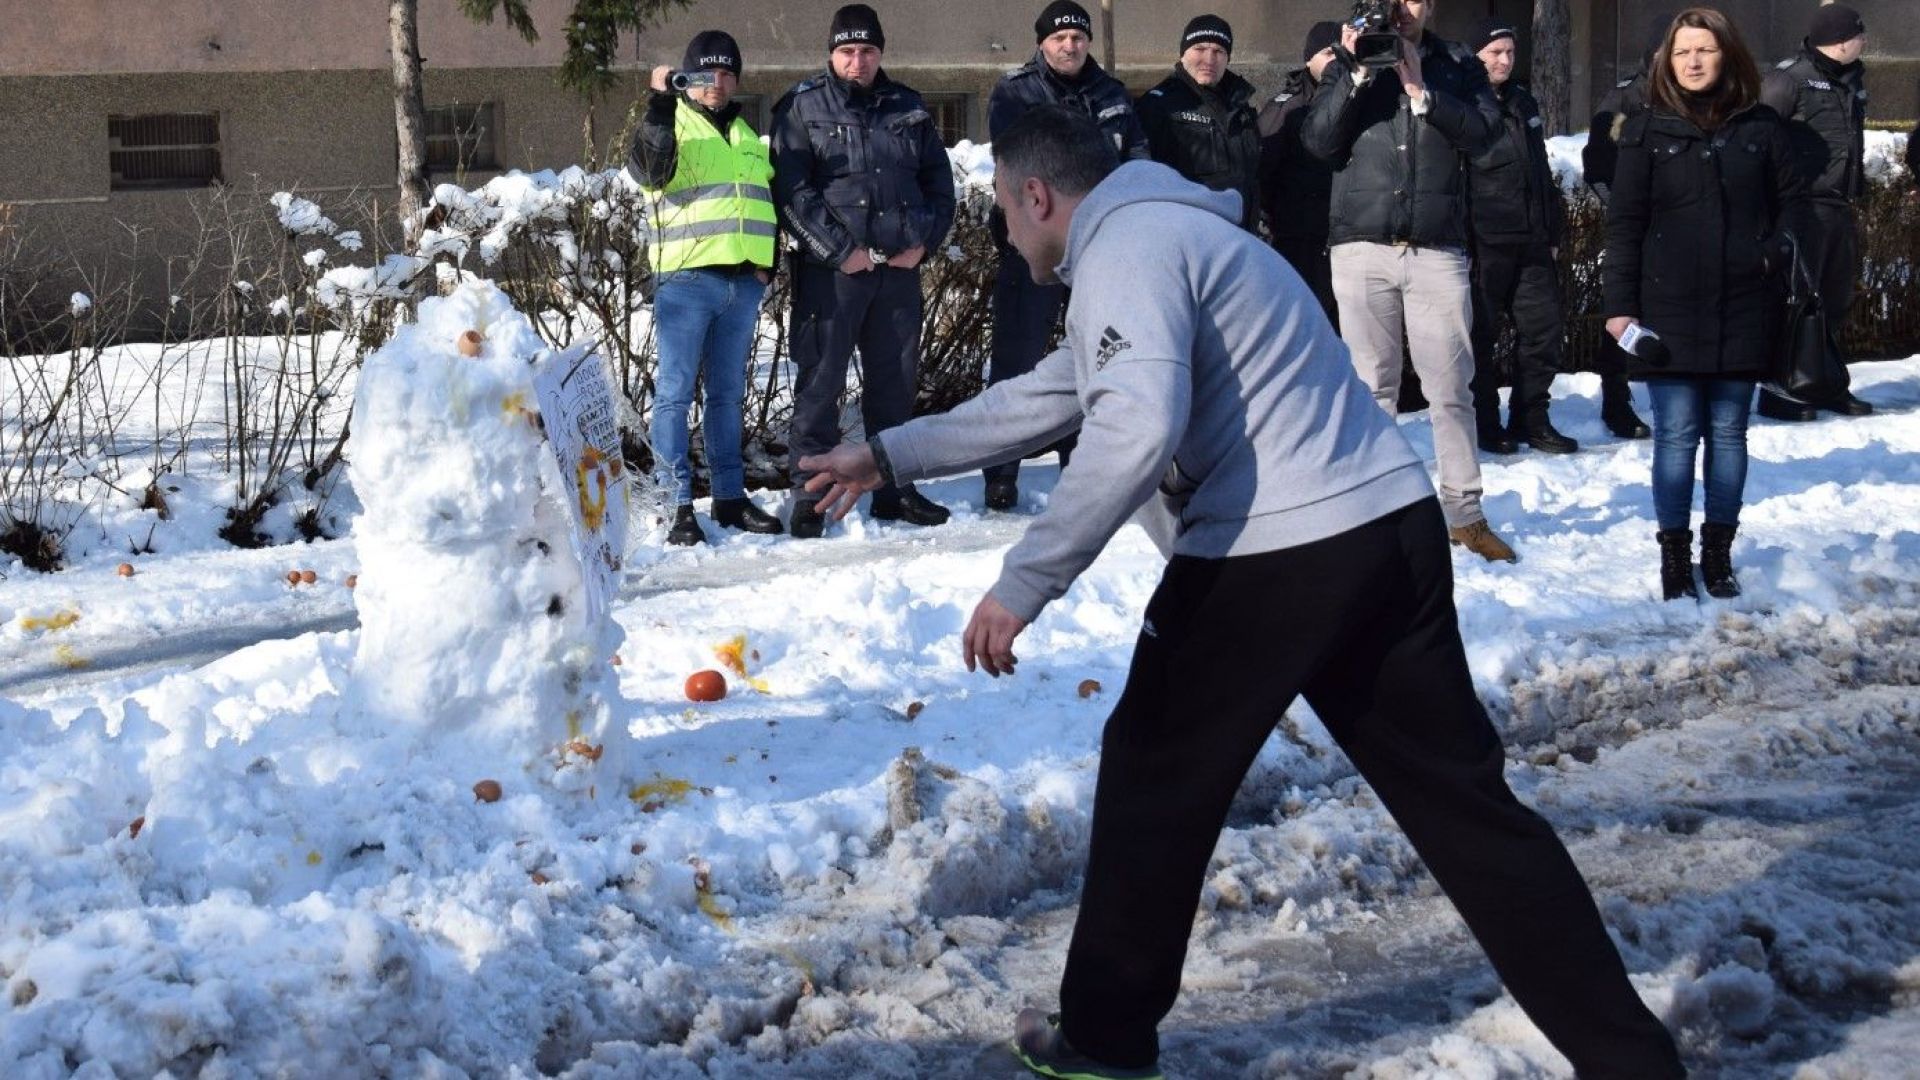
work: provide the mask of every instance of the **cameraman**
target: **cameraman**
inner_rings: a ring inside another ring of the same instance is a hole
[[[1353,23],[1342,28],[1340,52],[1327,70],[1326,83],[1310,105],[1302,134],[1304,147],[1334,166],[1331,259],[1342,333],[1360,375],[1384,410],[1396,414],[1403,362],[1403,331],[1430,410],[1441,501],[1451,540],[1490,561],[1517,561],[1514,551],[1485,520],[1471,385],[1473,370],[1465,157],[1488,149],[1501,127],[1501,114],[1480,61],[1463,47],[1426,31],[1434,0],[1393,0],[1387,23],[1396,37],[1389,67],[1361,63],[1354,54],[1362,35]]]

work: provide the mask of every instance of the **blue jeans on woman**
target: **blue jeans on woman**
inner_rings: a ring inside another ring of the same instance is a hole
[[[1756,383],[1750,379],[1658,378],[1646,380],[1652,405],[1654,450],[1652,472],[1653,501],[1659,530],[1689,529],[1697,450],[1704,439],[1704,521],[1734,527],[1738,522],[1747,468],[1746,432]]]
[[[744,471],[742,455],[743,406],[748,356],[765,287],[754,274],[726,269],[694,268],[661,275],[653,303],[657,360],[650,438],[657,469],[671,473],[679,505],[690,503],[693,496],[689,417],[696,381],[702,379],[703,438],[715,499],[744,498]]]

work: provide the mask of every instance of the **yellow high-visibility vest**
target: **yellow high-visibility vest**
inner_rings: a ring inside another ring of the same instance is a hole
[[[770,188],[773,172],[768,149],[741,118],[735,118],[726,137],[684,96],[675,109],[676,170],[664,188],[649,191],[653,268],[660,273],[705,266],[727,266],[749,263],[764,267],[772,267],[777,221]]]

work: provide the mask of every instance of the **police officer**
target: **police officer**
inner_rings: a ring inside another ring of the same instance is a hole
[[[1124,84],[1106,72],[1090,55],[1091,19],[1085,8],[1071,0],[1052,0],[1035,21],[1036,53],[1027,63],[1002,77],[989,96],[989,133],[995,139],[1031,108],[1056,103],[1091,116],[1124,160],[1148,158],[1147,139]],[[1004,221],[996,209],[989,221],[1000,257],[993,298],[992,357],[987,384],[992,385],[1031,371],[1044,353],[1067,297],[1064,284],[1035,284],[1023,257],[1005,241]],[[983,470],[985,506],[993,510],[1009,510],[1018,504],[1018,458]],[[1071,451],[1071,440],[1060,447],[1063,463]]]
[[[1472,227],[1473,343],[1475,375],[1472,386],[1481,449],[1490,451],[1489,437],[1506,437],[1498,451],[1513,452],[1521,441],[1544,453],[1573,453],[1578,443],[1554,429],[1548,417],[1552,380],[1562,365],[1564,318],[1556,255],[1565,230],[1565,203],[1548,162],[1539,105],[1528,89],[1513,79],[1517,56],[1516,30],[1509,20],[1493,16],[1479,21],[1466,42],[1485,66],[1503,121],[1491,147],[1469,157],[1469,218]],[[1500,318],[1514,322],[1517,344],[1509,424],[1501,423],[1493,349]]]
[[[776,218],[769,186],[773,173],[767,150],[732,100],[742,69],[741,53],[731,34],[711,29],[694,36],[684,52],[683,71],[704,73],[712,82],[677,92],[670,87],[671,68],[655,67],[651,79],[652,93],[632,148],[628,170],[648,193],[657,359],[655,395],[649,434],[657,464],[670,475],[678,499],[675,520],[666,540],[675,545],[703,544],[707,538],[693,514],[688,415],[697,382],[703,390],[703,431],[712,478],[712,516],[717,524],[756,533],[780,533],[781,523],[745,497],[741,432],[747,361],[761,302],[775,259]]]
[[[1867,30],[1861,16],[1846,4],[1834,3],[1816,9],[1800,54],[1780,62],[1763,82],[1762,100],[1787,121],[1799,171],[1808,185],[1808,197],[1797,220],[1788,223],[1800,244],[1800,256],[1817,288],[1835,336],[1851,305],[1858,260],[1857,230],[1851,202],[1865,192],[1864,127],[1868,98],[1860,56],[1864,50]],[[1761,415],[1780,420],[1812,420],[1815,410],[1762,388],[1758,407]],[[1873,407],[1847,392],[1835,400],[1808,403],[1846,415],[1870,415]]]
[[[1194,17],[1183,30],[1178,59],[1172,73],[1139,100],[1138,110],[1153,159],[1168,165],[1186,177],[1211,189],[1237,192],[1242,198],[1242,227],[1254,232],[1259,213],[1258,170],[1260,147],[1256,116],[1249,102],[1254,92],[1251,83],[1228,69],[1233,45],[1231,25],[1217,15],[1207,14]]]
[[[797,85],[776,103],[772,126],[773,191],[782,223],[799,242],[803,256],[794,269],[794,295],[789,331],[796,372],[789,464],[797,492],[807,478],[798,461],[838,445],[840,405],[851,351],[859,346],[863,373],[862,417],[868,438],[905,421],[912,414],[923,303],[918,268],[927,251],[940,246],[953,220],[955,197],[950,161],[920,94],[888,78],[880,66],[885,39],[878,17],[867,4],[841,6],[831,21],[829,69]],[[869,510],[874,518],[931,527],[946,522],[949,513],[906,485],[875,491]],[[819,537],[824,524],[812,500],[796,495],[788,531],[797,538]]]
[[[1302,50],[1302,67],[1287,73],[1282,90],[1265,104],[1256,119],[1261,140],[1258,186],[1264,219],[1273,247],[1304,278],[1332,325],[1338,330],[1338,312],[1332,289],[1328,239],[1333,167],[1304,149],[1299,136],[1306,112],[1339,45],[1340,25],[1332,21],[1315,22],[1306,35]]]

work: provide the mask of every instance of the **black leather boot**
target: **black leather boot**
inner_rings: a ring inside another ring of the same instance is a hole
[[[771,535],[781,534],[785,530],[778,518],[761,510],[746,497],[731,499],[714,499],[710,514],[717,525],[756,534]]]
[[[996,511],[1007,511],[1015,508],[1019,501],[1019,492],[1016,479],[1008,477],[995,477],[985,481],[984,498],[986,509]]]
[[[807,499],[797,499],[793,505],[788,526],[788,533],[796,539],[820,538],[823,534],[825,526],[824,517],[818,511],[817,500]]]
[[[1708,522],[1703,524],[1701,531],[1701,568],[1707,592],[1715,598],[1729,599],[1740,596],[1740,589],[1734,574],[1731,561],[1731,548],[1738,526]]]
[[[1777,394],[1763,388],[1760,392],[1757,410],[1762,417],[1785,422],[1802,422],[1811,421],[1817,418],[1818,410],[1816,406]]]
[[[899,520],[915,526],[938,526],[947,522],[950,515],[947,509],[927,499],[910,486],[897,489],[883,489],[875,492],[870,503],[870,515],[877,520]]]
[[[1579,449],[1577,441],[1559,432],[1553,427],[1544,411],[1528,414],[1522,423],[1520,437],[1534,450],[1551,454],[1571,454]]]
[[[1840,415],[1853,416],[1865,416],[1873,414],[1874,408],[1871,404],[1859,399],[1848,390],[1831,401],[1822,401],[1819,406]]]
[[[691,505],[682,504],[676,510],[674,523],[666,538],[667,543],[679,546],[690,546],[707,543],[707,538],[696,519]]]
[[[1602,386],[1602,421],[1615,437],[1625,439],[1642,439],[1651,437],[1651,430],[1635,412],[1628,384],[1623,376],[1603,373],[1601,378]]]
[[[1656,533],[1661,555],[1660,571],[1663,599],[1669,601],[1684,597],[1698,599],[1698,594],[1693,575],[1692,550],[1693,532],[1689,529],[1663,530]]]
[[[1496,415],[1490,421],[1485,418],[1479,418],[1476,423],[1478,448],[1483,452],[1491,454],[1508,455],[1518,453],[1521,441],[1501,426]]]

